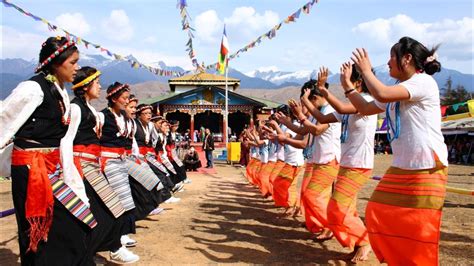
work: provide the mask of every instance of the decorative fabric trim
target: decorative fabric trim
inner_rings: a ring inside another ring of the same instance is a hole
[[[86,86],[87,85],[101,75],[101,72],[99,71],[97,71],[91,75],[80,82],[74,85],[70,88],[74,90],[80,87]]]

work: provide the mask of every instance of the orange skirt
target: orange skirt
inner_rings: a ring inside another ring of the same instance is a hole
[[[371,246],[379,261],[388,263],[390,265],[438,265],[440,228],[442,211],[445,197],[447,178],[447,167],[438,162],[434,169],[420,170],[405,170],[394,167],[389,168],[373,193],[366,209],[366,222]]]
[[[285,162],[280,160],[277,160],[275,163],[274,168],[273,168],[271,173],[269,177],[270,188],[270,192],[273,196],[273,184],[276,178],[285,165]]]
[[[317,233],[328,226],[327,215],[327,208],[332,192],[332,185],[337,175],[339,166],[338,161],[334,160],[329,163],[324,165],[318,164],[313,164],[312,175],[303,193],[301,200],[304,208],[306,228],[313,233]]]
[[[253,170],[255,166],[256,159],[255,158],[251,158],[246,167],[246,177],[249,183],[251,183],[252,179],[251,175]]]
[[[335,186],[335,190],[329,202],[327,212],[328,226],[334,234],[336,238],[343,247],[348,247],[352,249],[356,246],[363,246],[369,244],[367,229],[358,214],[356,209],[357,195],[361,188],[369,179],[373,169],[348,168],[340,167]]]
[[[275,165],[275,162],[273,162],[269,161],[268,163],[264,164],[263,163],[260,171],[259,174],[260,185],[261,184],[260,190],[263,196],[264,196],[270,193],[270,181],[269,179],[273,169]]]
[[[275,206],[284,207],[288,208],[296,205],[297,192],[296,188],[297,178],[296,178],[298,174],[301,169],[301,167],[290,165],[286,163],[275,179],[273,185],[273,198]]]
[[[260,187],[259,173],[262,165],[262,162],[260,160],[256,159],[255,165],[251,177],[252,175],[252,184],[254,184],[256,186]]]

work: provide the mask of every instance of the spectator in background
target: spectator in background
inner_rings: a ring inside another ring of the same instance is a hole
[[[203,138],[203,149],[205,152],[206,156],[207,164],[206,168],[213,168],[213,161],[212,152],[214,149],[214,142],[213,137],[209,129],[210,128],[206,128],[204,132],[205,132],[205,136]]]
[[[195,171],[202,166],[198,153],[195,151],[194,147],[191,147],[185,157],[184,161],[186,168],[187,171]]]

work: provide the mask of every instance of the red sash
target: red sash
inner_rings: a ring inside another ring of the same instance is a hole
[[[46,241],[53,218],[54,199],[51,184],[47,173],[53,173],[60,159],[59,149],[55,149],[49,152],[45,151],[28,150],[26,151],[14,149],[12,153],[12,165],[19,166],[27,165],[29,168],[27,190],[25,209],[25,216],[30,226],[30,241],[28,250],[36,252],[38,243],[42,240]]]

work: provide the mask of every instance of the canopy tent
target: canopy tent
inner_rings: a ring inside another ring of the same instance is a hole
[[[465,134],[474,133],[474,117],[466,117],[468,118],[463,118],[455,120],[446,121],[442,122],[441,128],[444,135]]]

